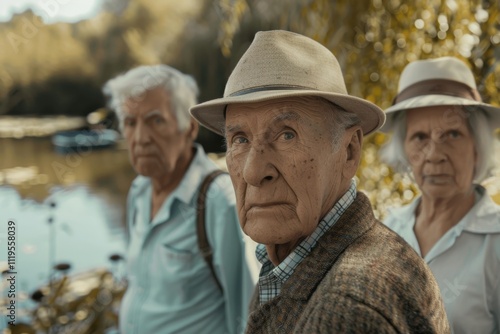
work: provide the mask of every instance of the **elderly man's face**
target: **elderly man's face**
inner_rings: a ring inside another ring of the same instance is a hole
[[[423,194],[432,198],[444,198],[469,194],[472,188],[474,169],[477,160],[473,137],[468,125],[466,116],[461,110],[443,106],[421,108],[407,111],[407,131],[404,145],[405,151],[410,163],[416,182]]]
[[[179,161],[191,148],[193,136],[192,130],[181,132],[178,128],[178,124],[175,114],[171,109],[169,95],[161,88],[155,88],[138,97],[126,100],[123,106],[124,118],[123,133],[128,146],[131,163],[137,173],[155,179],[160,179],[177,172],[176,168],[180,165]]]
[[[312,233],[320,220],[343,194],[358,166],[348,166],[347,139],[352,133],[348,129],[337,145],[333,145],[333,130],[331,118],[326,115],[333,112],[325,103],[317,99],[295,98],[284,98],[264,102],[228,105],[226,115],[227,166],[236,192],[239,218],[243,231],[256,241],[267,245],[274,244],[294,244]]]

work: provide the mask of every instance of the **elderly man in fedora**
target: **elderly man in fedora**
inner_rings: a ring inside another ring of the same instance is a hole
[[[258,243],[256,254],[262,265],[258,284],[248,319],[247,333],[449,333],[449,327],[437,285],[428,267],[406,242],[375,219],[370,203],[364,194],[356,191],[354,177],[360,161],[363,136],[377,130],[384,122],[384,113],[372,103],[347,94],[341,70],[335,56],[322,45],[304,36],[286,31],[257,32],[254,40],[229,77],[223,97],[191,107],[191,114],[203,125],[215,132],[224,135],[227,143],[227,165],[236,193],[238,214],[243,231]]]
[[[473,73],[463,61],[453,57],[439,58],[414,61],[406,66],[400,77],[398,92],[393,105],[386,110],[388,121],[382,130],[393,134],[381,151],[384,160],[404,172],[411,172],[421,194],[408,205],[392,210],[384,222],[406,240],[428,264],[438,282],[450,324],[455,334],[477,333],[500,334],[500,206],[494,203],[480,183],[487,176],[493,165],[494,129],[500,127],[500,108],[483,102],[477,90]]]

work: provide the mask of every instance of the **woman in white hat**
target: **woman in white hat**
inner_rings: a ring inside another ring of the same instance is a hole
[[[485,178],[493,165],[494,128],[500,127],[500,109],[481,101],[472,72],[462,61],[450,56],[434,59],[411,62],[403,71],[399,83],[398,93],[392,106],[386,110],[387,121],[381,131],[393,133],[391,139],[381,150],[382,159],[397,169],[411,172],[421,192],[421,196],[405,207],[391,210],[385,221],[386,225],[402,236],[426,261],[438,281],[450,324],[455,334],[466,333],[500,333],[500,206],[494,203],[479,183]]]

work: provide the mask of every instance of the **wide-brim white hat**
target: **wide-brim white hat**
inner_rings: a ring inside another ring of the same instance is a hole
[[[348,95],[341,70],[338,62],[334,55],[325,47],[319,43],[305,36],[287,31],[276,30],[270,31],[258,32],[248,49],[239,61],[229,78],[225,88],[224,97],[199,104],[190,109],[191,115],[201,124],[217,134],[223,134],[225,123],[225,108],[230,104],[258,102],[285,97],[314,96],[326,99],[336,104],[349,112],[355,113],[360,117],[362,130],[365,135],[377,130],[382,126],[385,120],[385,115],[379,107],[370,102],[360,98]]]
[[[398,87],[398,93],[392,106],[385,110],[387,119],[381,131],[386,132],[390,132],[393,128],[395,116],[400,112],[405,110],[436,106],[475,106],[485,111],[491,123],[495,128],[500,126],[500,108],[494,106],[483,102],[477,89],[474,77],[471,71],[463,61],[453,57],[443,57],[439,58],[414,61],[406,66],[401,75]]]

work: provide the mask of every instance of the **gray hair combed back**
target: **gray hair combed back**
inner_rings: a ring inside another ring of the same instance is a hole
[[[103,91],[105,95],[110,96],[110,108],[114,110],[117,115],[120,122],[120,128],[122,128],[124,117],[122,108],[126,100],[130,99],[139,104],[143,98],[143,94],[147,91],[160,87],[164,88],[171,100],[171,107],[174,112],[179,126],[179,130],[184,131],[189,126],[190,120],[189,108],[197,103],[197,99],[199,91],[196,82],[192,77],[181,72],[167,65],[152,65],[148,66],[144,65],[133,69],[108,81],[104,86]]]
[[[340,106],[332,102],[325,100],[331,107],[334,111],[332,114],[332,120],[334,125],[332,129],[332,139],[334,143],[334,146],[336,149],[340,148],[341,143],[340,141],[344,134],[346,130],[356,125],[360,125],[361,121],[358,115],[352,112],[346,110]]]
[[[475,182],[480,182],[490,175],[495,163],[493,152],[495,140],[493,127],[489,121],[487,115],[479,107],[473,106],[462,106],[467,120],[474,140],[474,145],[477,155],[477,163],[473,178]],[[392,167],[398,172],[407,173],[411,168],[404,149],[404,145],[406,134],[406,112],[402,111],[397,114],[392,122],[394,122],[393,133],[389,141],[381,147],[379,154],[381,161],[386,163]]]

